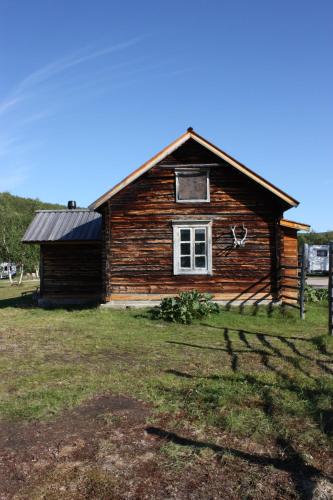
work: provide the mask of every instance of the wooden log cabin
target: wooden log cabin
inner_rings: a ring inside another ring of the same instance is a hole
[[[212,293],[217,301],[233,304],[295,301],[296,293],[294,289],[298,255],[297,246],[297,230],[308,230],[309,226],[284,219],[283,212],[299,204],[296,200],[242,164],[189,128],[185,133],[99,198],[86,210],[78,210],[70,206],[68,210],[55,212],[39,211],[29,227],[23,239],[24,243],[39,243],[41,250],[41,274],[40,303],[45,304],[54,302],[73,303],[87,301],[100,301],[114,306],[131,305],[146,305],[179,292],[193,289]]]

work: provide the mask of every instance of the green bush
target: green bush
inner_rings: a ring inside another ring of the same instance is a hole
[[[209,315],[210,314],[219,312],[219,307],[217,303],[212,301],[212,295],[205,293],[201,293],[195,290],[188,292],[182,292],[179,296],[164,298],[161,302],[160,306],[154,309],[153,316],[156,319],[161,319],[172,322],[176,322],[186,324],[190,324],[195,319],[200,319]]]
[[[318,302],[327,301],[328,299],[328,289],[324,288],[316,288],[312,286],[308,285],[306,285],[305,290],[305,301],[308,302]]]

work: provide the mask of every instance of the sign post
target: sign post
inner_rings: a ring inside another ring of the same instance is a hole
[[[331,241],[329,245],[329,273],[328,294],[328,300],[329,320],[329,335],[333,336],[333,242]]]

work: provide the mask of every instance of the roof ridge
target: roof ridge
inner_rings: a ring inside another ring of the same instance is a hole
[[[299,202],[267,180],[253,171],[224,151],[210,142],[193,130],[190,126],[186,132],[179,137],[131,173],[92,203],[89,207],[91,209],[96,209],[132,182],[149,170],[158,163],[189,140],[193,140],[220,158],[245,175],[250,178],[281,199],[290,207],[297,206]]]
[[[72,213],[79,212],[92,212],[99,213],[94,210],[87,208],[79,208],[75,209],[41,209],[35,210],[36,213],[45,212],[74,212]]]

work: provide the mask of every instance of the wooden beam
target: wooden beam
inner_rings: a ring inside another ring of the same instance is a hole
[[[281,219],[280,221],[280,225],[284,227],[287,227],[292,229],[306,231],[310,231],[311,227],[310,225],[303,223],[301,223],[285,219]]]
[[[266,300],[273,300],[272,294],[267,293],[263,292],[253,293],[236,293],[219,293],[213,294],[213,300],[234,301],[238,301],[249,300],[253,301]],[[143,294],[127,294],[110,294],[105,297],[106,302],[111,301],[148,301],[146,302],[153,301],[162,300],[163,298],[176,296],[176,294]]]

